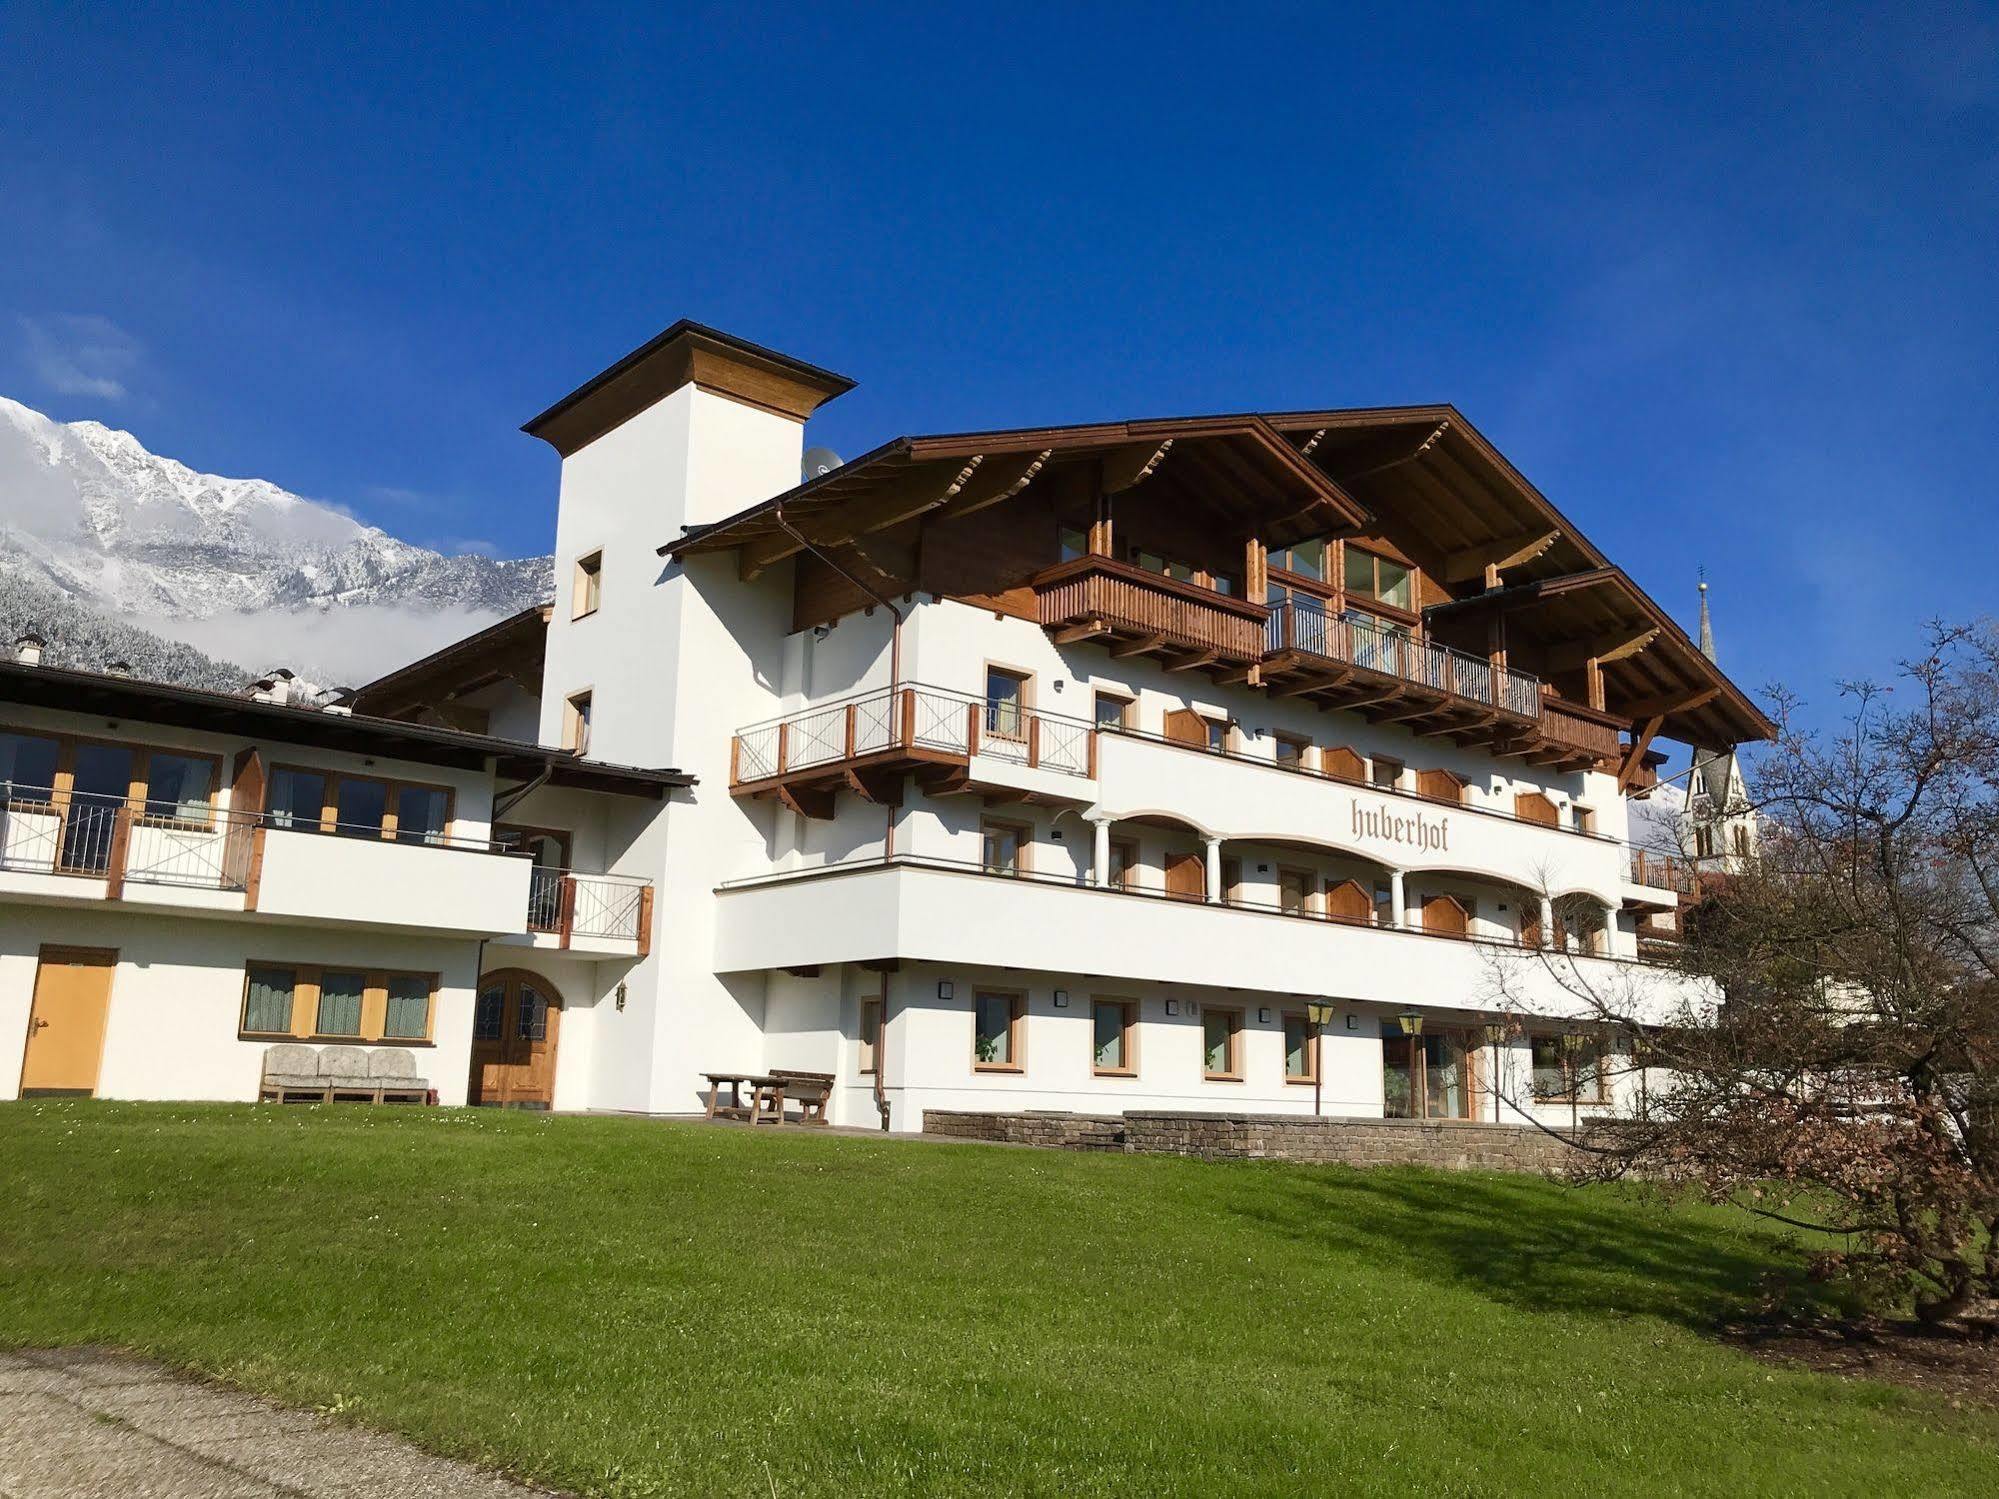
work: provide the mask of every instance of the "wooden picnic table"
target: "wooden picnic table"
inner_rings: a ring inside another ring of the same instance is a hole
[[[753,1124],[766,1120],[775,1123],[783,1123],[786,1078],[767,1074],[704,1072],[711,1086],[707,1117],[741,1118]],[[726,1084],[730,1093],[729,1103],[725,1105],[720,1102],[721,1090]],[[751,1101],[746,1105],[740,1096],[745,1086],[751,1090]]]

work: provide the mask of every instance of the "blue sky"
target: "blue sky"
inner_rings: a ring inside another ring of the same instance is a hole
[[[1967,6],[1842,13],[1768,5],[1661,20],[1658,8],[1466,8],[1037,8],[651,7],[644,13],[398,6],[301,21],[262,11],[0,4],[0,390],[64,418],[95,416],[203,469],[268,477],[427,544],[538,552],[551,536],[556,462],[518,423],[679,315],[692,316],[848,373],[862,384],[814,422],[810,438],[852,455],[897,432],[1248,408],[1451,400],[1683,620],[1707,565],[1727,666],[1748,687],[1783,679],[1826,704],[1833,676],[1887,673],[1929,616],[1999,612],[1992,543],[1999,418],[1999,7]]]

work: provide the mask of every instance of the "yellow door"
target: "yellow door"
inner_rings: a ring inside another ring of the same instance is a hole
[[[20,1091],[23,1096],[58,1094],[90,1096],[95,1092],[107,1021],[111,982],[117,959],[116,951],[46,947],[41,950],[29,1021]]]

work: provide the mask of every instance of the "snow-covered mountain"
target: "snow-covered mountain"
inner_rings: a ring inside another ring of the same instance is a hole
[[[331,506],[299,496],[265,480],[211,476],[149,451],[132,435],[89,420],[65,424],[0,396],[0,571],[54,588],[68,598],[253,667],[292,664],[351,679],[373,674],[548,596],[552,588],[551,560],[450,556],[404,542]]]

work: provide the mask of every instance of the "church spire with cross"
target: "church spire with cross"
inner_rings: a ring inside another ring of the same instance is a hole
[[[1688,784],[1688,835],[1697,868],[1731,871],[1738,869],[1755,853],[1758,837],[1757,819],[1747,796],[1746,782],[1733,746],[1721,751],[1696,747]],[[1704,657],[1718,665],[1711,616],[1708,585],[1704,565],[1699,568],[1699,647]]]

